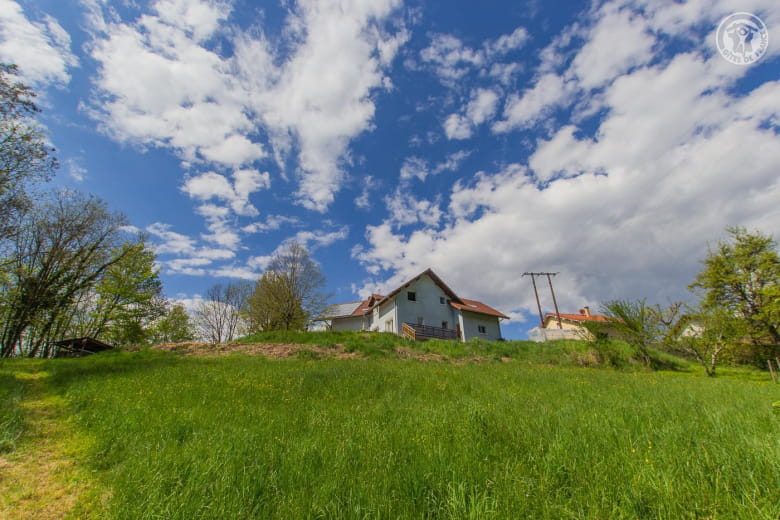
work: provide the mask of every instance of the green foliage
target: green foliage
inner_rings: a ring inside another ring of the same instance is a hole
[[[750,233],[744,228],[728,228],[732,240],[718,243],[715,249],[710,251],[704,262],[704,269],[697,275],[696,281],[689,286],[702,295],[702,308],[706,310],[722,309],[744,320],[747,327],[747,332],[756,344],[773,344],[776,352],[780,352],[780,257],[777,250],[777,244],[771,236],[765,236],[758,232]]]
[[[135,240],[125,242],[112,253],[118,260],[106,269],[92,291],[86,292],[83,296],[68,334],[76,337],[89,336],[102,340],[116,346],[122,346],[143,344],[149,341],[151,324],[164,313],[164,302],[161,296],[162,284],[159,278],[159,269],[155,264],[156,256],[153,250],[148,247],[142,235]]]
[[[608,323],[594,322],[589,322],[587,326],[592,329],[596,337],[603,336],[603,331],[608,330],[616,337],[628,343],[638,349],[646,365],[650,366],[652,361],[649,351],[650,347],[659,342],[663,335],[658,318],[657,309],[646,304],[645,300],[632,301],[628,300],[612,300],[602,305],[601,313],[611,319]]]
[[[776,491],[780,476],[780,424],[770,406],[777,398],[776,386],[730,377],[714,379],[676,373],[627,373],[508,363],[423,363],[405,360],[273,360],[242,356],[206,359],[143,352],[100,355],[85,359],[49,361],[58,390],[66,395],[82,428],[92,435],[90,466],[112,492],[99,516],[115,518],[471,518],[776,518],[780,511]]]
[[[722,357],[746,334],[746,325],[745,321],[723,308],[716,307],[712,309],[700,309],[689,314],[676,325],[677,334],[676,343],[689,353],[693,355],[703,368],[708,376],[715,376],[717,366]]]
[[[195,337],[195,329],[184,306],[180,304],[174,304],[169,308],[164,316],[154,324],[150,331],[151,341],[154,343],[175,343],[188,341],[192,341]]]
[[[256,285],[253,293],[248,300],[245,316],[249,323],[252,332],[278,330],[303,330],[324,308],[326,297],[320,292],[325,283],[325,279],[316,263],[312,260],[307,250],[297,242],[290,242],[274,255],[266,270]]]

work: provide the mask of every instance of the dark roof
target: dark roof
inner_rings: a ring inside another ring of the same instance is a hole
[[[54,344],[59,347],[66,350],[76,352],[95,353],[114,349],[113,346],[90,337],[83,337],[79,338],[73,338],[65,339],[55,342]]]

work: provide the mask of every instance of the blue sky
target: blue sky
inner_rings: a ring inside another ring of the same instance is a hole
[[[573,2],[345,0],[258,2],[235,0],[0,0],[0,60],[17,63],[41,96],[43,120],[62,165],[54,184],[94,193],[128,216],[133,226],[148,233],[158,253],[166,295],[192,304],[216,281],[258,278],[275,249],[294,238],[308,247],[326,275],[332,302],[355,300],[371,292],[385,292],[430,266],[461,296],[481,300],[513,317],[503,326],[506,337],[519,338],[538,322],[531,286],[523,271],[553,271],[560,311],[571,312],[615,298],[644,298],[658,302],[689,297],[686,289],[711,244],[724,237],[726,225],[741,225],[780,237],[780,45],[780,4],[776,0],[675,2],[660,0]],[[717,54],[715,32],[723,17],[742,10],[758,15],[769,29],[769,51],[751,66],[733,65]],[[552,311],[551,298],[542,290],[544,311]]]

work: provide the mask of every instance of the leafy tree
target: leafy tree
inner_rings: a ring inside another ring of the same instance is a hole
[[[256,285],[255,290],[249,300],[247,315],[252,327],[256,330],[303,330],[313,318],[321,313],[325,305],[326,297],[320,290],[325,285],[325,279],[316,263],[311,258],[308,251],[298,242],[290,242],[273,256],[266,271]]]
[[[203,336],[211,343],[220,343],[234,339],[241,328],[241,313],[252,290],[251,282],[231,282],[226,285],[216,284],[207,291],[206,297],[195,310],[195,321]]]
[[[46,145],[45,135],[34,122],[33,118],[40,110],[34,101],[36,95],[31,88],[17,80],[18,70],[16,66],[0,63],[0,239],[6,238],[13,234],[18,224],[18,217],[32,206],[28,186],[32,183],[48,180],[59,165],[51,154],[53,150]]]
[[[176,343],[195,340],[195,330],[185,307],[178,303],[171,306],[166,313],[151,329],[151,338],[154,343]]]
[[[94,337],[115,345],[142,344],[148,342],[149,328],[152,322],[163,315],[165,311],[165,303],[161,296],[162,286],[159,276],[159,270],[155,265],[156,255],[147,245],[142,235],[135,240],[123,243],[114,253],[120,260],[107,268],[93,290],[83,295],[72,329],[72,335]]]
[[[124,217],[110,212],[101,200],[72,192],[61,192],[53,199],[30,212],[24,220],[24,224],[10,241],[4,265],[0,301],[0,355],[6,357],[19,353],[30,356],[46,355],[51,342],[70,326],[72,312],[77,302],[93,289],[107,270],[124,259],[131,249],[118,248]]]
[[[777,244],[771,236],[765,236],[758,232],[749,234],[745,228],[736,227],[728,229],[732,240],[719,242],[715,248],[710,250],[704,262],[704,268],[689,287],[702,295],[702,308],[710,312],[721,309],[745,321],[746,332],[756,345],[771,344],[776,349],[780,348],[780,260],[777,249]]]
[[[745,321],[737,317],[732,313],[721,307],[710,310],[700,309],[686,315],[676,324],[677,342],[683,349],[694,356],[704,369],[706,374],[711,377],[715,376],[717,364],[724,353],[745,334]]]
[[[667,339],[680,311],[682,304],[678,302],[671,303],[667,308],[657,304],[651,305],[647,304],[645,300],[617,300],[609,301],[601,306],[601,313],[608,318],[608,322],[588,322],[584,324],[593,337],[600,338],[609,335],[625,341],[637,349],[644,363],[649,366],[653,363],[649,350],[651,346],[659,345]]]

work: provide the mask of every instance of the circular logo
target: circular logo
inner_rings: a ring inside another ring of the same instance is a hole
[[[716,34],[716,44],[719,52],[725,59],[734,64],[741,65],[748,65],[756,62],[764,55],[768,47],[769,35],[767,27],[759,17],[751,13],[745,12],[736,12],[724,18],[719,24]]]

